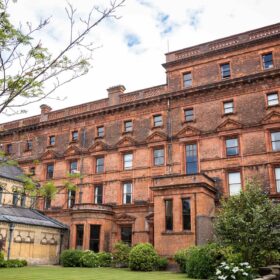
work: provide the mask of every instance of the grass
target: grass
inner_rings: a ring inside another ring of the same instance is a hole
[[[134,272],[127,269],[101,268],[65,268],[58,266],[33,266],[35,267],[12,268],[6,268],[0,269],[0,279],[3,280],[168,280],[186,279],[186,275],[178,273],[168,272]]]

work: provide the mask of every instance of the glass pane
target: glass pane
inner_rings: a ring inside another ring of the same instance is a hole
[[[272,142],[273,141],[280,141],[280,132],[275,132],[271,133]]]
[[[233,184],[231,185],[230,186],[230,195],[236,195],[240,194],[241,190],[241,184]]]
[[[124,226],[126,227],[121,227],[121,239],[122,241],[130,246],[131,246],[132,240],[132,227],[130,226]]]
[[[236,172],[232,173],[229,173],[229,182],[230,186],[232,184],[241,184],[241,179],[240,172]]]
[[[228,156],[237,155],[239,154],[238,148],[236,147],[232,147],[234,148],[227,148],[227,154]]]
[[[275,174],[276,180],[280,180],[280,168],[275,168]]]
[[[238,146],[238,141],[235,137],[234,139],[227,139],[226,142],[226,146],[227,148],[236,147]]]

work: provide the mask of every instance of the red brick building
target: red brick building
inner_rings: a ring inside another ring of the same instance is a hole
[[[22,167],[33,172],[42,184],[48,180],[53,180],[59,191],[52,201],[41,201],[39,207],[49,215],[70,226],[70,247],[97,250],[110,250],[115,242],[121,239],[132,244],[139,242],[152,242],[161,255],[171,256],[180,248],[205,242],[211,235],[211,220],[215,213],[215,206],[221,196],[234,195],[244,188],[246,179],[256,176],[261,179],[266,190],[273,199],[280,199],[280,113],[279,100],[280,78],[280,23],[270,26],[169,53],[163,66],[166,70],[167,84],[127,93],[124,86],[116,86],[108,89],[108,98],[56,111],[43,104],[40,115],[0,125],[1,144],[6,151],[19,160]],[[69,172],[82,174],[81,178],[76,178],[77,192],[68,192],[63,186]]]

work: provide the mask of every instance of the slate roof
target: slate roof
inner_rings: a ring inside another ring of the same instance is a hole
[[[56,220],[46,216],[38,211],[34,209],[18,207],[10,206],[0,206],[0,222],[4,222],[30,225],[48,227],[61,229],[65,229],[69,228],[65,225],[61,223]]]
[[[20,182],[22,182],[21,176],[22,178],[23,173],[22,169],[16,166],[9,165],[4,162],[3,158],[0,157],[0,177],[1,177],[13,180]]]

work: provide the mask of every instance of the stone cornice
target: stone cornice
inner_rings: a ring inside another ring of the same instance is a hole
[[[275,68],[273,69],[264,71],[254,74],[249,75],[242,77],[225,80],[209,84],[202,85],[195,87],[169,92],[171,91],[166,91],[158,95],[146,98],[138,99],[129,102],[107,107],[102,107],[102,108],[75,115],[66,116],[61,118],[40,122],[38,120],[30,125],[24,125],[22,120],[16,121],[9,123],[5,123],[0,126],[0,136],[9,135],[15,133],[40,129],[46,127],[56,125],[56,124],[69,122],[75,120],[91,118],[91,117],[102,114],[103,115],[125,110],[132,108],[138,107],[143,105],[145,106],[151,103],[162,101],[169,99],[173,99],[187,96],[191,96],[198,93],[202,93],[207,92],[208,94],[210,90],[219,90],[233,88],[241,84],[251,84],[259,80],[264,80],[264,79],[280,77],[280,68]],[[55,111],[51,113],[57,113]],[[38,119],[38,116],[34,117]]]
[[[191,61],[201,58],[208,57],[215,55],[220,54],[255,45],[265,42],[276,40],[280,38],[280,23],[272,25],[242,33],[227,37],[194,46],[172,52],[166,54],[166,63],[162,65],[165,67],[165,68],[179,64],[185,63]]]

